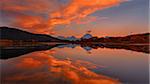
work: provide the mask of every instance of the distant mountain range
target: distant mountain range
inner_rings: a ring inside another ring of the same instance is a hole
[[[82,38],[77,38],[73,36],[67,37],[66,38],[62,36],[54,37],[53,37],[49,35],[41,34],[35,34],[31,33],[21,30],[14,28],[4,27],[0,27],[0,33],[1,31],[0,39],[9,40],[15,40],[30,41],[45,42],[64,42],[79,43],[95,42],[106,43],[127,43],[125,44],[134,43],[149,43],[149,39],[150,33],[137,34],[125,36],[123,37],[103,37],[99,38],[91,35],[92,34],[86,34],[81,37]]]
[[[13,28],[5,27],[0,27],[0,33],[1,31],[0,38],[0,39],[15,40],[31,41],[34,40],[35,41],[46,42],[49,41],[47,42],[51,41],[49,42],[56,41],[62,41],[60,39],[52,37],[53,36],[42,34],[35,34],[31,33],[21,30]]]
[[[56,37],[63,40],[74,41],[80,41],[82,39],[89,39],[93,37],[91,34],[86,34],[84,35],[80,38],[76,38],[75,36],[71,36],[67,37],[60,36]]]
[[[109,43],[123,43],[127,44],[134,43],[149,43],[149,41],[150,33],[145,33],[141,34],[136,34],[120,37],[111,37],[105,36],[107,37],[102,37],[98,38],[100,37],[95,37],[94,35],[94,37],[91,35],[84,35],[86,38],[84,38],[82,37],[80,42],[94,42]],[[88,37],[88,40],[87,38]]]
[[[75,37],[75,36],[64,37],[62,36],[58,36],[57,38],[62,40],[75,41],[80,40],[80,39]]]

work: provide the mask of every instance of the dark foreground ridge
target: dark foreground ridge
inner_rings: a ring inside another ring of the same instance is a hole
[[[62,40],[53,37],[49,35],[41,34],[35,34],[31,33],[21,30],[14,28],[4,27],[0,27],[0,30],[1,34],[0,39],[15,40],[29,41],[33,41],[34,39],[34,41],[43,42],[55,42],[60,41]]]

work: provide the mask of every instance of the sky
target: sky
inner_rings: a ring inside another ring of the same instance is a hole
[[[148,32],[148,16],[149,0],[1,0],[0,5],[0,26],[5,26],[12,27],[27,31],[34,33],[45,34],[60,36],[73,36],[80,37],[82,36],[90,30],[92,35],[100,37],[105,36],[123,36],[131,34],[143,33]]]

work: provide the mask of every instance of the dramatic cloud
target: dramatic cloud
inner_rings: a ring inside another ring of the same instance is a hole
[[[34,33],[41,33],[50,34],[54,33],[51,29],[50,25],[48,24],[47,23],[47,19],[48,19],[47,15],[51,12],[58,9],[57,8],[55,5],[58,3],[57,0],[51,0],[53,1],[47,0],[2,0],[0,3],[1,18],[2,18],[4,22],[5,20],[5,23],[11,26],[17,27]]]
[[[62,24],[68,24],[72,21],[74,20],[83,18],[92,13],[98,10],[100,10],[114,6],[119,4],[123,1],[119,0],[72,0],[72,2],[70,2],[70,4],[65,7],[64,8],[60,10],[50,14],[51,20],[50,18],[49,23],[53,25]]]
[[[93,13],[98,10],[103,10],[103,9],[118,5],[122,2],[124,1],[122,0],[70,0],[70,1],[68,0],[67,4],[62,3],[61,1],[55,0],[1,0],[0,5],[1,5],[0,10],[2,13],[2,18],[8,20],[6,23],[9,22],[10,25],[21,28],[25,28],[23,29],[26,30],[30,31],[34,33],[43,33],[50,34],[55,32],[51,32],[52,30],[56,25],[69,24],[72,22],[77,22],[78,20],[82,20],[82,18],[86,18],[89,15]],[[89,21],[88,19],[87,21]]]

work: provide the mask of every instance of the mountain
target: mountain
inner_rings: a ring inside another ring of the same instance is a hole
[[[74,36],[69,37],[65,38],[70,41],[74,41],[79,40]]]
[[[128,40],[129,39],[131,43],[136,43],[134,42],[139,43],[149,43],[149,41],[150,33],[144,33],[142,34],[137,34],[131,35],[124,37]]]
[[[82,37],[80,38],[82,39],[89,39],[93,37],[91,34],[86,34]]]
[[[56,38],[63,40],[67,39],[63,36],[57,36]]]
[[[69,41],[75,41],[80,40],[74,36],[66,37],[61,36],[57,36],[57,38],[62,40]]]
[[[48,42],[46,41],[50,42],[53,41],[53,42],[57,41],[61,41],[61,40],[48,35],[42,34],[35,34],[25,31],[14,28],[4,27],[0,27],[0,30],[1,34],[0,39],[15,40],[30,41],[34,41],[32,40],[42,42]]]

